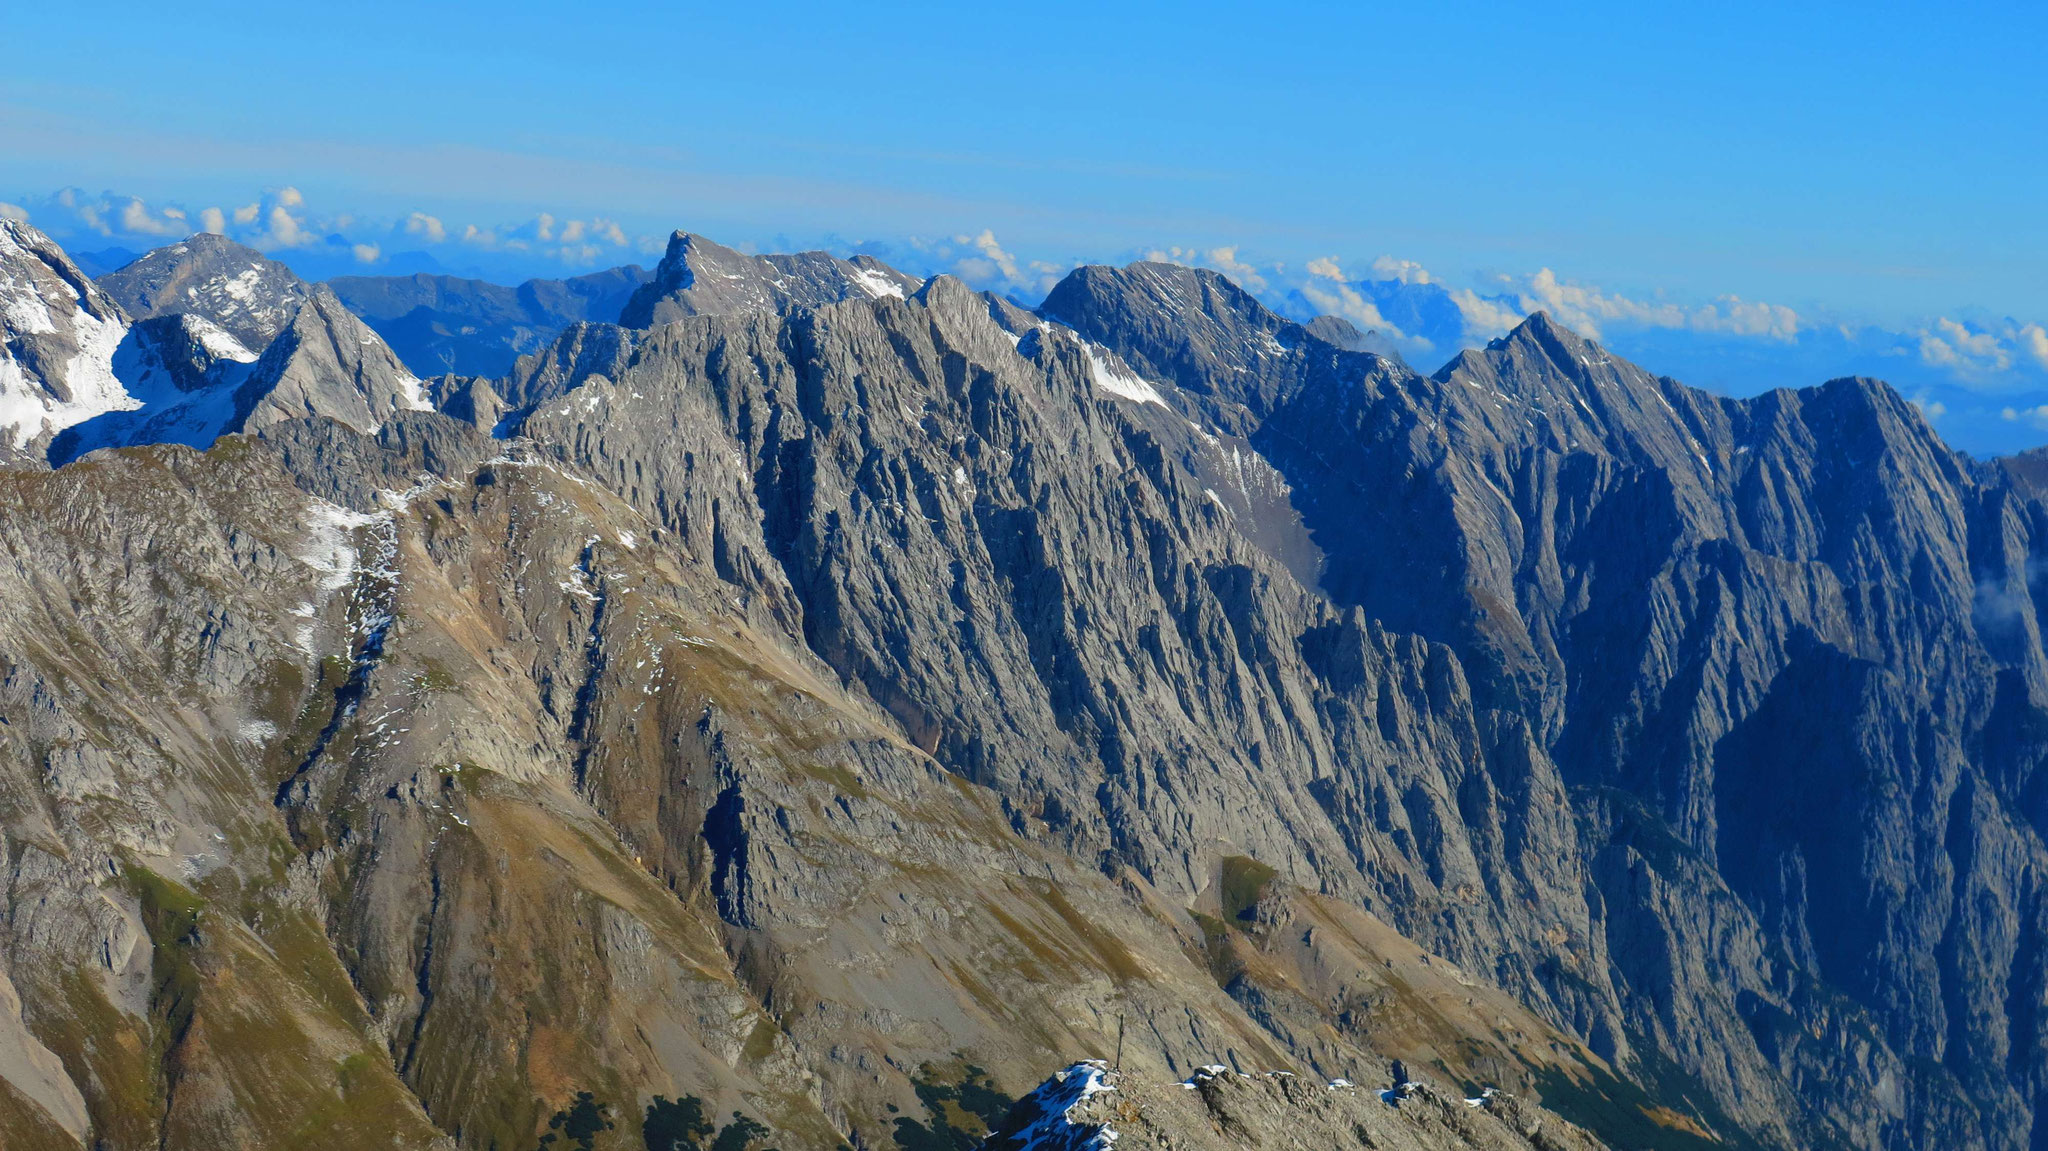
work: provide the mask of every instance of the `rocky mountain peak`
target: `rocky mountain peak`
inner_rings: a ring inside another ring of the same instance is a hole
[[[251,431],[284,419],[327,416],[362,432],[373,431],[394,413],[430,409],[421,381],[363,321],[350,312],[326,285],[314,285],[307,293],[304,303],[268,347],[238,391],[244,412],[240,426]]]
[[[101,278],[100,285],[136,319],[179,313],[198,315],[235,338],[244,347],[260,352],[283,330],[308,294],[308,286],[289,268],[255,250],[213,233],[197,233],[182,241],[153,250],[132,263]]]
[[[676,231],[651,281],[636,291],[619,316],[619,323],[632,328],[650,328],[692,315],[783,311],[797,307],[816,307],[846,299],[903,298],[922,283],[865,254],[848,261],[823,252],[750,256],[688,232]]]
[[[1041,311],[1115,351],[1142,374],[1172,382],[1199,400],[1207,419],[1221,427],[1237,427],[1240,412],[1268,413],[1299,377],[1302,357],[1333,354],[1339,350],[1313,337],[1303,327],[1274,313],[1234,282],[1211,270],[1160,262],[1137,262],[1122,268],[1091,266],[1075,269],[1048,294]]]

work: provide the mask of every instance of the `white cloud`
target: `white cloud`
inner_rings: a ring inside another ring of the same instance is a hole
[[[1675,305],[1643,304],[1623,296],[1604,293],[1596,288],[1560,280],[1550,268],[1542,268],[1519,289],[1524,311],[1545,310],[1562,323],[1596,339],[1600,337],[1600,324],[1618,321],[1653,327],[1682,328],[1687,326],[1687,312]]]
[[[1974,328],[1946,317],[1937,319],[1932,327],[1919,332],[1919,350],[1922,360],[1931,365],[1974,374],[2005,372],[2013,366],[2013,350],[1993,332]]]
[[[2005,407],[2000,413],[2000,418],[2007,422],[2024,422],[2038,429],[2048,430],[2048,404],[2023,408]]]
[[[1302,297],[1321,312],[1340,316],[1362,329],[1376,331],[1385,336],[1417,345],[1419,350],[1428,350],[1430,341],[1406,335],[1382,316],[1374,302],[1367,298],[1350,282],[1335,257],[1317,257],[1306,264],[1309,278],[1298,287]]]
[[[423,237],[429,244],[439,244],[445,242],[447,238],[446,228],[440,219],[419,211],[412,211],[404,222],[403,229],[406,234]]]
[[[1395,280],[1407,284],[1428,284],[1434,281],[1431,275],[1419,262],[1382,256],[1374,260],[1371,269],[1376,278],[1382,280]]]
[[[29,213],[25,208],[8,202],[0,201],[0,218],[25,223],[30,219]]]
[[[955,242],[969,244],[981,254],[980,258],[997,271],[1002,279],[1015,282],[1021,278],[1020,271],[1014,257],[1000,246],[991,230],[986,229],[971,239],[965,236],[957,237]]]
[[[1786,306],[1744,301],[1733,295],[1720,297],[1717,305],[1709,305],[1696,310],[1691,317],[1690,328],[1698,331],[1747,336],[1757,336],[1786,341],[1795,340],[1801,328],[1801,320],[1794,310]]]
[[[233,209],[233,221],[239,225],[249,225],[255,222],[261,210],[260,205],[253,203]]]
[[[301,246],[312,242],[313,237],[305,231],[299,218],[292,215],[288,209],[286,199],[281,197],[270,208],[266,216],[268,235],[255,241],[261,246],[271,246],[287,248]]]
[[[959,234],[946,241],[934,241],[911,237],[904,243],[923,258],[918,262],[928,270],[949,273],[977,288],[1007,292],[1022,298],[1047,293],[1074,265],[1063,265],[1040,260],[1021,260],[1001,245],[988,228],[975,235]]]
[[[2020,328],[2017,334],[2017,341],[2022,351],[2043,369],[2048,369],[2048,330],[2040,324],[2029,324]]]
[[[222,210],[216,207],[208,207],[200,212],[200,231],[220,235],[225,235],[226,218]]]
[[[1452,301],[1460,311],[1465,327],[1467,340],[1488,340],[1505,334],[1521,322],[1526,313],[1501,300],[1481,296],[1470,289],[1461,288],[1449,291]]]
[[[357,243],[352,246],[352,252],[358,262],[365,264],[374,264],[380,257],[380,247],[374,243]]]
[[[1690,309],[1668,302],[1647,302],[1560,279],[1550,268],[1543,268],[1522,282],[1509,281],[1510,291],[1525,314],[1544,309],[1560,322],[1593,338],[1600,338],[1603,324],[1684,330],[1713,334],[1758,337],[1788,342],[1795,341],[1803,323],[1793,308],[1744,300],[1733,295]]]
[[[177,238],[187,234],[183,213],[173,209],[160,213],[152,213],[139,198],[131,198],[119,208],[118,223],[122,230],[130,233],[152,236]]]
[[[1270,285],[1268,280],[1255,265],[1240,260],[1236,246],[1223,246],[1205,250],[1175,247],[1151,250],[1144,256],[1149,261],[1174,263],[1192,267],[1205,267],[1221,273],[1248,291],[1256,294],[1266,291]]]

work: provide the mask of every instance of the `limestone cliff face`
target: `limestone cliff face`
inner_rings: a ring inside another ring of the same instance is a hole
[[[1211,274],[1159,264],[1077,271],[1034,313],[942,277],[925,283],[830,257],[747,257],[681,234],[621,325],[580,323],[503,375],[408,391],[319,288],[268,348],[264,415],[209,451],[143,446],[0,476],[0,831],[7,847],[0,1027],[28,1055],[0,1063],[0,1125],[58,1145],[526,1146],[584,1092],[615,1121],[599,1145],[629,1147],[680,1097],[772,1127],[778,1147],[971,1145],[1052,1068],[1125,1045],[1125,1068],[1168,1084],[1157,1134],[1305,1106],[1280,1079],[1233,1103],[1174,1085],[1204,1064],[1317,1076],[1313,1123],[1344,1119],[1324,1081],[1384,1082],[1404,1059],[1458,1117],[1490,1085],[1618,1147],[2025,1147],[2044,1071],[2039,762],[2048,746],[2048,664],[2032,582],[2048,521],[2033,460],[1976,465],[1949,452],[1911,406],[1869,380],[1727,401],[1649,375],[1540,317],[1432,375],[1318,338]],[[1416,1147],[1571,1145],[1469,1124]]]
[[[1365,1027],[1292,1043],[1233,1001],[1213,972],[1276,931],[1243,916],[1229,924],[1012,830],[996,794],[948,774],[760,611],[758,600],[689,559],[666,528],[528,447],[508,450],[433,414],[396,419],[371,441],[334,422],[277,424],[259,441],[233,437],[204,455],[176,446],[105,454],[51,473],[7,473],[5,549],[11,555],[4,738],[9,964],[30,1060],[0,1067],[9,1134],[119,1146],[525,1146],[581,1090],[607,1103],[629,1141],[649,1100],[693,1095],[771,1126],[784,1147],[885,1141],[967,1066],[1018,1093],[1067,1051],[1103,1051],[1127,1027],[1134,1065],[1175,1073],[1214,1060],[1377,1078],[1387,1073]],[[1382,925],[1329,918],[1325,969],[1414,1004],[1397,1017],[1426,1033],[1483,1035],[1465,988]],[[1442,1046],[1442,1063],[1477,1081],[1549,1071],[1592,1086],[1615,1081],[1602,1059],[1501,995],[1491,1006],[1520,1039]],[[1340,916],[1258,872],[1237,884],[1274,924]]]
[[[1047,302],[1131,359],[1201,395],[1238,387],[1258,427],[1248,435],[1295,487],[1304,519],[1326,556],[1323,588],[1333,599],[1451,646],[1471,677],[1477,701],[1529,724],[1571,793],[1585,878],[1602,906],[1611,980],[1637,1047],[1678,1059],[1739,1113],[1822,1113],[1839,1137],[1866,1145],[2019,1145],[2030,1128],[2045,1055],[2032,1004],[2048,989],[2025,941],[2040,929],[2041,822],[2022,748],[2043,695],[2038,617],[2031,581],[2039,497],[2006,469],[1974,467],[1944,447],[1916,410],[1883,385],[1860,379],[1733,402],[1652,377],[1538,316],[1485,350],[1465,353],[1428,380],[1340,358],[1248,387],[1249,365],[1189,356],[1162,314],[1203,322],[1175,296],[1200,274],[1137,268],[1077,275]]]

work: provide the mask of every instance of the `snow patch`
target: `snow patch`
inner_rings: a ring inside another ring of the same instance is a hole
[[[234,277],[222,282],[220,286],[222,291],[235,300],[245,303],[253,303],[262,279],[262,275],[259,269],[251,268],[243,271]]]
[[[1151,403],[1166,407],[1166,401],[1153,385],[1125,367],[1118,361],[1104,358],[1095,344],[1084,342],[1083,347],[1088,360],[1092,381],[1096,387],[1117,397],[1139,403]]]
[[[187,314],[186,322],[201,345],[211,357],[249,364],[259,358],[259,353],[249,349],[233,336],[203,317],[195,314]]]
[[[354,580],[358,555],[351,536],[355,530],[377,522],[385,517],[360,513],[325,500],[315,500],[310,504],[307,522],[308,533],[299,556],[301,561],[321,574],[320,586],[323,592],[333,592],[349,585]]]
[[[0,344],[0,428],[12,446],[20,446],[47,430],[53,433],[110,411],[131,410],[141,405],[114,375],[114,355],[127,333],[127,326],[116,318],[101,319],[78,307],[65,319],[77,352],[63,363],[55,379],[31,379],[21,362]],[[50,306],[35,295],[35,284],[11,281],[0,285],[0,308],[4,308],[8,327],[20,334],[58,335],[60,330]],[[61,384],[70,398],[60,399],[49,384]]]
[[[422,381],[408,372],[401,374],[397,381],[399,391],[397,401],[399,407],[406,410],[421,411],[432,410],[432,406],[425,394]]]
[[[902,287],[880,272],[869,268],[858,268],[853,275],[854,282],[875,299],[887,298],[904,299],[905,295]]]
[[[1086,1060],[1060,1071],[1027,1096],[1026,1102],[1035,1105],[1037,1117],[1011,1137],[1020,1151],[1109,1151],[1119,1134],[1109,1125],[1094,1127],[1075,1122],[1068,1115],[1089,1097],[1116,1090],[1108,1081],[1108,1064],[1101,1060]]]

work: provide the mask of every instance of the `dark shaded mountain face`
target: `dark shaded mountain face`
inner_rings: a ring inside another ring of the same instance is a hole
[[[1219,275],[1159,263],[1077,270],[1032,313],[941,276],[924,283],[829,257],[747,257],[682,234],[618,325],[578,323],[502,376],[422,391],[441,411],[384,403],[374,342],[352,361],[313,298],[265,353],[264,417],[206,452],[152,445],[0,476],[0,824],[9,862],[1,938],[0,1127],[57,1146],[524,1146],[581,1106],[617,1121],[597,1145],[633,1148],[706,1115],[772,1127],[776,1146],[1001,1146],[1052,1111],[1008,1108],[1055,1068],[1122,1049],[1131,1105],[1079,1097],[1061,1139],[1112,1123],[1159,1144],[1257,1146],[1325,1127],[1397,1146],[2027,1148],[2048,1070],[2042,871],[2048,672],[2033,582],[2048,524],[2036,463],[1968,464],[1887,386],[1857,379],[1735,402],[1652,376],[1541,317],[1428,377],[1274,315]],[[165,380],[207,379],[191,320],[152,335]],[[1213,1063],[1261,1074],[1176,1083]]]
[[[402,277],[338,277],[328,282],[339,300],[370,324],[412,370],[422,376],[446,374],[491,377],[506,375],[518,357],[540,350],[569,325],[585,322],[615,323],[632,294],[652,276],[636,264],[563,280],[532,279],[513,288],[445,275],[418,275]]]

